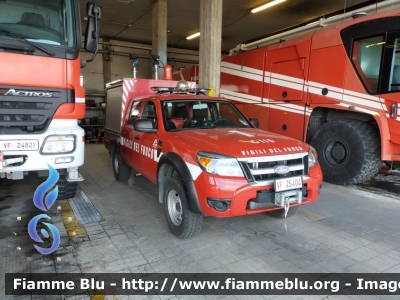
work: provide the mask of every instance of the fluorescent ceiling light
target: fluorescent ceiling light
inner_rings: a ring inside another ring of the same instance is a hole
[[[258,7],[250,11],[253,13],[255,13],[270,7],[276,5],[285,1],[287,0],[275,0],[273,1]]]
[[[200,32],[198,32],[194,34],[187,37],[185,38],[188,40],[192,39],[196,37],[200,36]]]

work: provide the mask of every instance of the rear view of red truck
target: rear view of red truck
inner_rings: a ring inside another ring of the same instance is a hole
[[[77,188],[77,182],[83,180],[77,169],[84,163],[84,131],[77,125],[77,120],[83,118],[85,113],[85,94],[80,70],[88,61],[81,61],[79,53],[82,45],[79,0],[9,0],[0,2],[0,173],[0,177],[12,180],[23,179],[28,172],[34,171],[45,177],[49,165],[56,169],[61,176],[58,183],[60,199],[73,197]],[[94,2],[87,4],[88,19],[85,42],[85,49],[90,52],[97,53],[99,21],[101,17],[100,7]]]

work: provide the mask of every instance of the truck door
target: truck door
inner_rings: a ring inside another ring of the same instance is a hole
[[[284,44],[271,46],[268,50],[265,62],[265,77],[264,82],[269,83],[269,88],[264,89],[265,98],[268,98],[270,110],[269,125],[268,127],[270,131],[300,140],[303,140],[304,117],[305,113],[306,95],[304,88],[307,74],[310,49],[310,36],[307,35],[300,40],[291,42],[286,45]]]
[[[346,72],[346,66],[351,68],[351,64],[349,64],[345,50],[342,45],[337,45],[326,47],[319,45],[317,39],[311,53],[308,88],[308,97],[307,102],[309,105],[316,106],[319,104],[339,104],[343,99],[344,88]]]
[[[142,101],[138,100],[139,101],[133,101],[128,104],[127,115],[126,113],[125,118],[121,128],[120,153],[123,160],[126,163],[130,166],[135,170],[137,170],[136,167],[137,155],[138,157],[137,150],[138,146],[137,145],[138,141],[133,138],[135,137],[134,130],[134,121],[139,117],[139,113]]]
[[[159,137],[159,133],[149,133],[139,132],[132,130],[130,134],[130,138],[134,141],[134,150],[135,154],[134,169],[142,174],[154,182],[156,182],[157,166],[158,164],[156,156],[157,148]],[[158,128],[162,124],[162,120],[158,120],[157,115],[157,111],[155,102],[151,100],[146,100],[140,117],[142,119],[151,119],[153,122],[153,128]],[[157,123],[161,123],[160,125]]]

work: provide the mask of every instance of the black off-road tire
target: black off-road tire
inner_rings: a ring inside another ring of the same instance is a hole
[[[58,187],[58,193],[57,200],[66,200],[74,197],[78,188],[78,182],[68,182],[66,179],[65,175],[60,175],[57,183]]]
[[[277,209],[279,210],[275,210],[267,212],[267,216],[268,215],[275,218],[280,219],[284,219],[285,217],[285,210],[283,209]],[[298,210],[299,206],[293,206],[295,207],[290,207],[288,212],[286,218],[288,218],[294,215]]]
[[[119,148],[117,145],[113,152],[112,153],[112,163],[114,175],[116,180],[122,182],[126,181],[130,178],[131,174],[131,169],[128,165],[124,163],[119,153]]]
[[[311,141],[311,145],[316,149],[323,174],[324,181],[340,185],[347,185],[363,183],[375,177],[381,167],[381,144],[378,130],[368,124],[358,120],[344,119],[338,119],[326,123],[320,127]]]
[[[171,177],[167,179],[164,188],[164,205],[166,217],[169,229],[175,236],[181,239],[187,239],[197,234],[201,231],[203,223],[203,215],[194,213],[189,208],[187,202],[187,196],[181,181],[175,177]],[[180,212],[180,223],[178,216]]]

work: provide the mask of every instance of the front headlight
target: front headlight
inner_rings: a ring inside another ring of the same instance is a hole
[[[197,155],[197,159],[201,168],[206,172],[212,174],[223,176],[244,177],[242,170],[237,160],[237,159],[214,153],[200,152]]]
[[[43,154],[57,154],[68,153],[72,152],[75,148],[75,136],[73,135],[54,135],[46,138],[41,150],[42,155]]]
[[[315,149],[311,146],[309,146],[308,156],[309,164],[309,168],[314,167],[318,162],[318,155]]]

